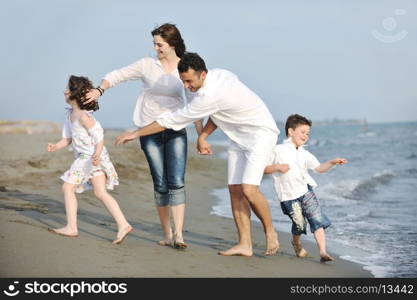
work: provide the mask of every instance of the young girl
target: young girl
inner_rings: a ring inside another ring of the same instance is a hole
[[[94,195],[103,202],[105,206],[116,221],[118,228],[117,238],[111,243],[116,244],[120,244],[123,240],[133,229],[127,221],[115,199],[105,189],[113,189],[113,185],[118,185],[118,177],[114,167],[110,160],[107,150],[104,146],[103,137],[103,129],[98,121],[92,116],[91,111],[95,111],[99,108],[97,102],[93,102],[85,105],[82,100],[86,92],[93,87],[91,82],[85,77],[78,77],[72,75],[69,79],[67,88],[64,92],[66,102],[72,107],[67,115],[63,129],[63,138],[55,144],[48,143],[48,152],[53,152],[66,146],[72,144],[75,159],[70,168],[60,177],[64,181],[63,188],[67,220],[67,226],[57,229],[47,229],[52,232],[61,235],[69,237],[74,237],[78,236],[77,222],[77,200],[74,192],[80,193],[85,190],[93,188]]]

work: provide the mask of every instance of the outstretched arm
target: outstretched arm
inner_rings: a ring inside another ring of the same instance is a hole
[[[97,101],[104,91],[111,87],[128,80],[137,79],[142,78],[145,71],[148,59],[141,59],[129,65],[119,69],[113,71],[107,74],[101,82],[99,88],[103,91],[99,92],[98,88],[92,89],[86,94],[86,98],[84,102],[88,103],[92,101]]]
[[[213,152],[211,148],[211,145],[206,141],[207,137],[211,135],[217,128],[217,125],[213,122],[211,118],[210,117],[207,123],[198,138],[197,145],[197,150],[199,154],[205,155],[209,155],[213,154]]]
[[[318,167],[314,169],[316,172],[323,173],[327,172],[329,170],[336,165],[342,165],[347,163],[347,160],[343,158],[335,158],[319,165]]]
[[[72,140],[71,138],[64,138],[55,144],[51,143],[48,143],[47,150],[49,152],[53,152],[63,148],[71,144]]]
[[[125,132],[122,134],[116,137],[115,145],[125,144],[142,136],[145,136],[157,133],[165,130],[166,128],[161,126],[160,124],[155,121],[150,124],[140,129],[138,129],[132,132]]]
[[[171,112],[164,113],[157,118],[157,120],[146,126],[133,132],[126,132],[116,138],[116,145],[124,144],[139,137],[154,134],[162,131],[168,128],[175,130],[179,130],[191,123],[199,120],[218,111],[217,101],[202,97],[193,100],[190,104],[181,109]],[[202,134],[205,132],[210,134],[217,126],[209,120],[205,127]],[[208,129],[211,123],[215,126],[210,132]]]

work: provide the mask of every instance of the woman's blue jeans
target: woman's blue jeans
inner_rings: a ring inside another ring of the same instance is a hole
[[[185,181],[184,183],[187,154],[187,136],[185,128],[179,131],[168,129],[156,134],[140,137],[140,141],[141,147],[144,152],[148,162],[153,181],[156,206],[173,206],[185,203]]]

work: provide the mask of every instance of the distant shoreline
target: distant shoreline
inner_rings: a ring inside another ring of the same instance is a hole
[[[0,134],[31,134],[54,133],[60,133],[62,128],[62,123],[45,120],[0,120]],[[417,120],[411,121],[376,122],[369,122],[364,119],[336,119],[322,120],[312,120],[314,126],[343,125],[355,125],[365,127],[369,125],[390,124],[397,124],[416,123]],[[115,126],[104,126],[105,130],[120,132],[137,128],[132,124],[125,127]],[[285,128],[285,122],[276,120],[277,126],[281,128]],[[192,125],[188,126],[191,128]]]

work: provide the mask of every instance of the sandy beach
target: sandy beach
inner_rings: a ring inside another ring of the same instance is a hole
[[[306,259],[296,259],[290,241],[290,234],[279,233],[281,248],[276,256],[264,257],[264,237],[261,225],[253,223],[254,256],[250,258],[242,257],[221,257],[216,251],[226,249],[236,242],[237,234],[233,220],[210,214],[215,198],[210,193],[213,189],[226,187],[226,165],[224,160],[200,156],[196,153],[193,143],[189,145],[186,185],[188,199],[185,222],[185,240],[190,247],[184,251],[157,245],[162,233],[153,200],[152,182],[146,161],[136,142],[117,147],[113,145],[117,132],[107,131],[105,142],[120,178],[120,185],[112,192],[134,229],[121,245],[111,245],[116,233],[115,223],[102,204],[89,192],[78,195],[79,205],[78,218],[79,236],[75,238],[62,237],[48,232],[46,228],[65,226],[64,196],[61,191],[62,182],[59,178],[72,162],[72,153],[66,149],[53,153],[46,152],[47,142],[54,142],[60,139],[60,133],[37,134],[11,133],[0,134],[1,165],[0,186],[0,276],[5,277],[372,277],[371,273],[363,269],[361,265],[342,260],[336,256],[336,262],[320,264],[316,245],[304,244],[311,256]]]

